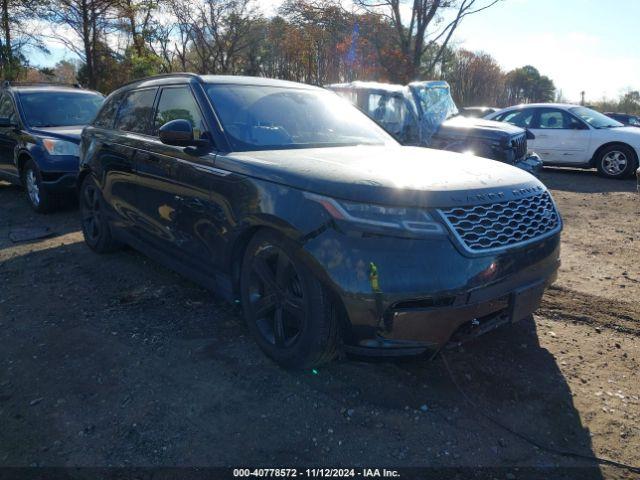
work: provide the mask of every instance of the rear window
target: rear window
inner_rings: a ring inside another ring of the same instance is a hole
[[[151,122],[153,107],[157,89],[153,88],[154,89],[135,90],[126,94],[120,105],[115,126],[116,129],[134,133],[149,134],[151,129]]]
[[[83,92],[39,91],[41,92],[19,92],[19,98],[21,107],[27,124],[32,127],[43,127],[76,126],[86,125],[92,122],[103,102],[104,98],[99,94]]]

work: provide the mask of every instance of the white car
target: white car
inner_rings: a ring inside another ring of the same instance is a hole
[[[640,130],[636,127],[628,127],[596,111],[579,105],[563,104],[526,104],[503,109],[486,116],[485,118],[509,123],[527,129],[535,135],[535,139],[529,141],[529,147],[540,155],[545,165],[551,165],[581,167],[596,167],[601,175],[611,178],[624,178],[632,176],[637,168],[640,155]]]

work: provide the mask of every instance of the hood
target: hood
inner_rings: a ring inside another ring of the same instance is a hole
[[[35,127],[31,128],[31,132],[35,134],[70,141],[79,144],[83,126],[66,126],[62,127]]]
[[[640,143],[640,130],[637,126],[626,126],[608,129],[601,129],[600,131],[604,130],[608,132],[613,134],[625,136],[630,135]]]
[[[404,206],[437,207],[490,203],[526,195],[529,188],[533,194],[547,189],[532,175],[506,164],[478,157],[446,151],[415,147],[390,146],[386,147],[355,146],[330,148],[299,149],[232,153],[215,158],[217,167],[306,191],[352,201]]]
[[[460,131],[469,135],[487,136],[494,137],[501,137],[506,135],[511,136],[524,133],[525,129],[506,123],[478,118],[466,117],[458,115],[443,122],[442,127],[449,131]]]

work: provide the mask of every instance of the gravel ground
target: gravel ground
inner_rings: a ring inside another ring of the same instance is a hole
[[[550,186],[564,218],[563,263],[557,284],[548,291],[533,321],[513,324],[445,353],[455,378],[476,406],[466,404],[440,359],[366,362],[344,358],[314,372],[286,372],[264,357],[249,336],[238,309],[131,250],[99,257],[86,247],[78,230],[78,213],[73,207],[45,217],[31,213],[19,189],[0,182],[0,466],[234,466],[257,465],[468,466],[507,467],[498,478],[522,478],[523,467],[584,467],[579,478],[634,478],[630,472],[539,450],[482,417],[481,411],[545,445],[640,466],[640,384],[638,378],[640,319],[640,200],[632,181],[606,181],[589,172],[545,170],[542,180]],[[49,226],[55,236],[27,243],[12,243],[8,233],[27,225]]]

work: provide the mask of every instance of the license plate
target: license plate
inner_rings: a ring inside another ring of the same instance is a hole
[[[513,292],[510,296],[510,310],[512,323],[525,318],[534,312],[539,306],[545,288],[544,281],[536,284],[526,286]]]

